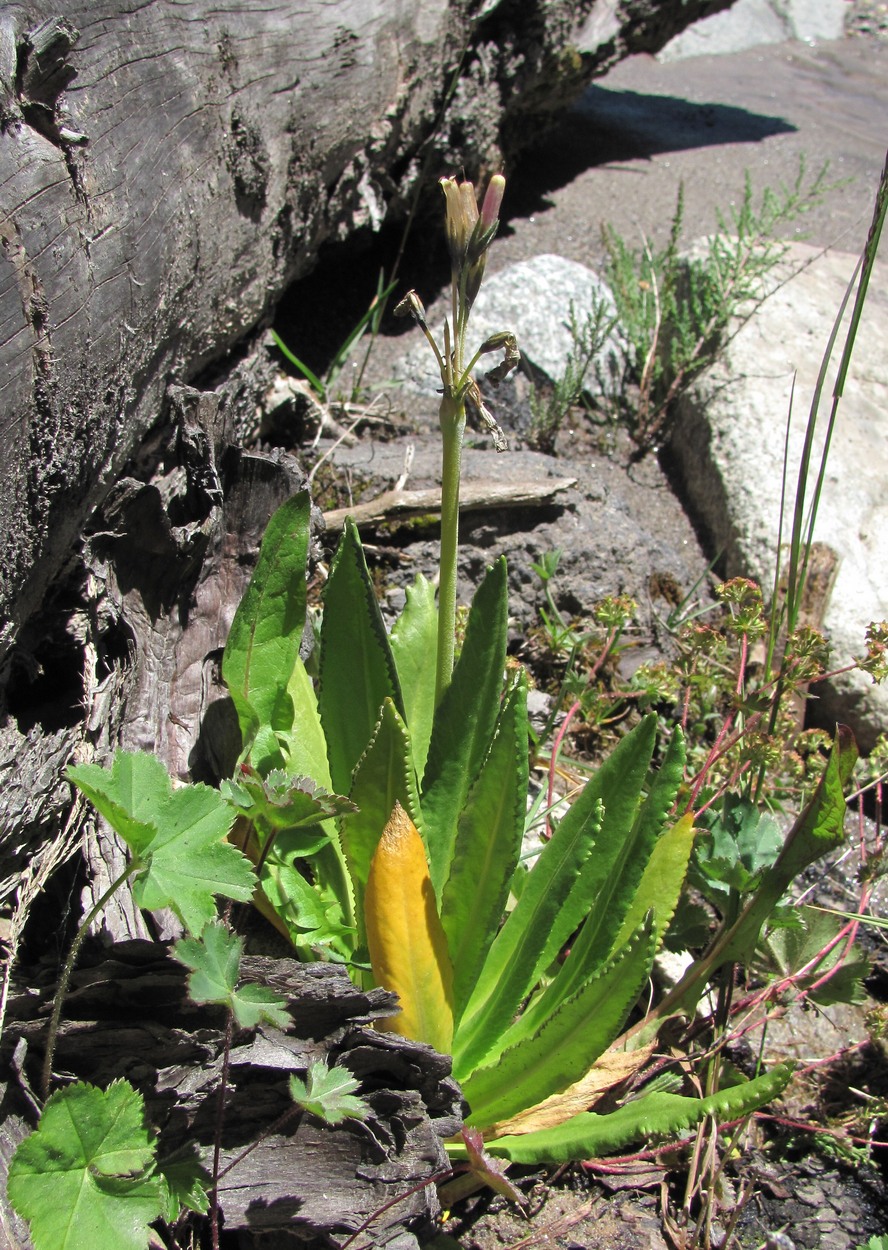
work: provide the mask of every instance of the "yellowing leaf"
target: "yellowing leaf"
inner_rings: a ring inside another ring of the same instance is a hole
[[[373,974],[378,984],[398,994],[402,1013],[383,1020],[380,1027],[428,1044],[445,1053],[450,1053],[453,1033],[452,972],[445,937],[437,911],[422,838],[406,813],[397,802],[379,840],[370,866],[365,896],[365,915],[368,946]]]
[[[485,1135],[490,1138],[528,1133],[553,1128],[587,1109],[603,1093],[636,1073],[649,1059],[655,1048],[654,1043],[632,1052],[607,1051],[596,1060],[586,1075],[563,1091],[516,1115],[495,1124]]]

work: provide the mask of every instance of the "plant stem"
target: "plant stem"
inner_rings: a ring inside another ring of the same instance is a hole
[[[120,887],[141,865],[138,860],[133,860],[109,886],[92,908],[81,924],[73,941],[61,973],[54,998],[53,1011],[49,1026],[42,1076],[42,1092],[44,1100],[48,1099],[52,1073],[52,1066],[63,1005],[78,955],[92,923],[108,901]]]
[[[454,660],[457,581],[457,560],[461,453],[466,420],[464,401],[456,399],[445,390],[440,407],[440,423],[442,434],[442,483],[439,606],[436,667],[435,702],[439,704],[451,680]]]
[[[222,1135],[224,1121],[234,1023],[233,1011],[228,1010],[223,1045],[223,1061],[217,1102],[213,1152],[212,1185],[210,1207],[211,1238],[213,1250],[219,1250],[220,1245],[219,1230],[219,1219],[220,1209],[218,1197]]]

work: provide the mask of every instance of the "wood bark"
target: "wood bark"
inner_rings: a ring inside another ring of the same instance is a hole
[[[395,489],[383,493],[371,501],[324,513],[323,519],[326,530],[338,532],[349,516],[360,527],[424,516],[437,516],[440,512],[440,491],[433,489]],[[467,483],[461,493],[460,513],[479,511],[501,511],[510,509],[550,505],[558,494],[576,485],[576,479],[566,478],[547,482],[500,483],[492,480]]]
[[[222,1130],[221,1171],[234,1164],[219,1185],[225,1227],[263,1234],[285,1229],[297,1240],[337,1245],[380,1212],[358,1245],[384,1244],[393,1229],[432,1218],[439,1211],[434,1185],[422,1183],[449,1169],[443,1141],[460,1129],[462,1101],[447,1058],[418,1043],[372,1030],[371,1022],[391,1013],[394,997],[384,990],[357,991],[342,968],[253,956],[242,959],[242,979],[269,985],[290,1007],[294,1025],[285,1032],[262,1025],[257,1033],[235,1031]],[[196,1006],[186,997],[186,969],[153,943],[129,941],[76,972],[56,1053],[56,1071],[105,1087],[116,1079],[128,1079],[144,1096],[148,1117],[159,1133],[159,1158],[191,1143],[209,1161],[215,1138],[225,1022],[220,1010]],[[0,1173],[17,1143],[33,1124],[28,1077],[36,1073],[44,1039],[50,991],[14,993],[9,1004],[10,1026],[3,1043],[4,1068],[12,1073],[1,1093]],[[329,1127],[310,1115],[294,1114],[282,1125],[279,1119],[293,1105],[287,1089],[290,1073],[304,1077],[309,1064],[318,1061],[346,1066],[360,1082],[359,1094],[371,1107],[369,1119]],[[16,1224],[7,1210],[7,1226]]]

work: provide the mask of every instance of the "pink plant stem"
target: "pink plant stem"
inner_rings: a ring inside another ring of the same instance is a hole
[[[714,764],[725,755],[748,733],[762,720],[762,713],[755,713],[749,717],[744,728],[736,733],[725,743],[724,739],[733,722],[733,712],[726,719],[721,731],[704,764],[694,778],[692,794],[686,807],[686,811],[694,810],[695,801],[704,782],[707,774]],[[747,762],[736,776],[741,775],[749,766]],[[725,788],[729,788],[737,778],[732,778]]]
[[[862,1137],[848,1133],[842,1130],[831,1129],[824,1125],[773,1114],[760,1112],[755,1114],[757,1119],[774,1123],[786,1128],[810,1132],[816,1134],[825,1134],[840,1140],[871,1147],[888,1147],[888,1141],[882,1141],[867,1137]]]
[[[547,809],[545,821],[546,835],[547,839],[551,837],[550,815],[554,802],[554,792],[557,760],[563,740],[571,720],[581,706],[580,701],[576,700],[568,711],[557,732],[553,744],[550,760],[547,793]]]
[[[596,678],[616,639],[617,632],[616,627],[612,627],[607,636],[600,652],[586,679],[589,684]]]
[[[721,754],[724,741],[732,728],[735,714],[731,712],[726,717],[724,722],[704,764],[695,778],[687,810],[693,809],[708,772]],[[748,636],[744,633],[741,638],[741,647],[737,680],[735,684],[735,693],[738,700],[742,697],[748,650]],[[752,717],[745,728],[729,742],[724,751],[729,750],[750,726],[754,722]]]
[[[685,688],[682,710],[681,721],[682,732],[686,735],[690,708],[691,688],[689,683]]]

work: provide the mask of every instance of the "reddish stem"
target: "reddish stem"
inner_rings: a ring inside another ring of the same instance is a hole
[[[580,701],[576,700],[568,711],[554,738],[550,761],[547,792],[547,810],[545,819],[546,839],[551,837],[550,815],[554,802],[554,791],[557,760],[563,740],[571,720],[581,706]]]

